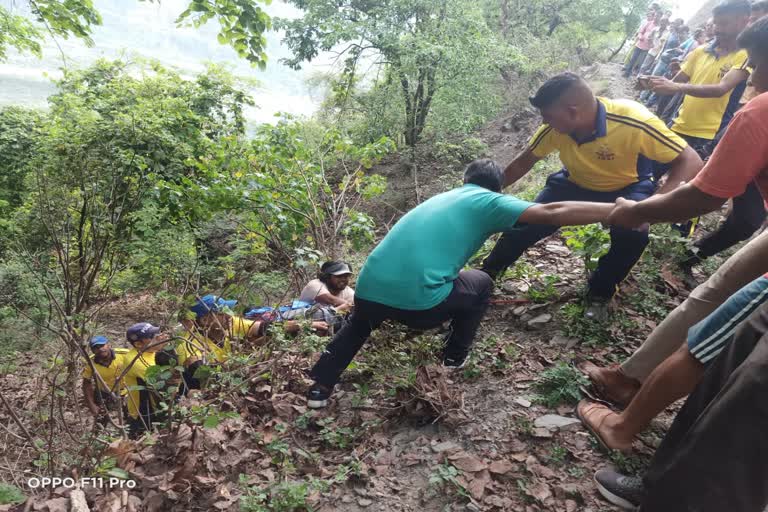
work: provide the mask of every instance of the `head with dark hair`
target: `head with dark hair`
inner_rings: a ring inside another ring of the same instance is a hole
[[[502,170],[496,162],[490,159],[477,159],[469,164],[466,168],[464,174],[464,183],[476,185],[485,188],[494,192],[501,192],[504,181],[504,175]]]
[[[716,6],[713,10],[713,27],[714,35],[721,44],[729,44],[734,43],[739,34],[748,25],[751,12],[751,4],[746,0],[728,0]]]
[[[764,16],[768,15],[768,0],[762,0],[752,4],[751,9],[750,24],[755,22]]]
[[[768,16],[764,16],[752,24],[739,35],[738,40],[739,46],[747,50],[753,69],[751,76],[751,83],[759,93],[768,92]]]
[[[585,131],[589,133],[594,130],[597,108],[597,101],[590,87],[580,76],[570,72],[566,72],[554,76],[545,82],[530,100],[531,104],[541,112],[544,122],[560,133],[569,134]]]
[[[329,290],[332,294],[337,294],[345,289],[349,284],[352,273],[352,269],[350,265],[343,261],[338,261],[332,260],[323,263],[318,274],[318,278]]]

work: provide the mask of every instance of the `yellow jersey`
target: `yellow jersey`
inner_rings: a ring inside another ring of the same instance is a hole
[[[672,126],[672,131],[685,135],[710,140],[714,139],[718,132],[728,124],[739,107],[739,103],[746,86],[750,71],[748,67],[748,55],[746,50],[741,49],[722,56],[717,56],[715,43],[696,48],[681,65],[681,71],[689,77],[689,83],[696,85],[718,85],[725,75],[734,68],[744,71],[746,75],[744,81],[728,93],[718,98],[700,98],[686,95]]]
[[[529,149],[536,157],[541,158],[557,151],[570,180],[582,188],[594,191],[616,191],[653,176],[653,162],[668,163],[675,159],[688,145],[684,140],[669,129],[660,119],[639,103],[627,99],[612,100],[600,97],[598,101],[598,109],[595,133],[583,140],[578,140],[571,135],[559,133],[547,124],[541,126],[530,140]]]
[[[246,319],[238,316],[233,316],[228,334],[224,338],[222,345],[218,344],[212,340],[200,334],[189,333],[187,338],[179,343],[176,348],[180,364],[185,364],[186,360],[192,358],[201,360],[206,364],[214,364],[226,362],[232,353],[231,337],[243,339],[247,336],[255,321]]]
[[[96,371],[102,379],[94,378],[91,366],[87,364],[83,370],[82,374],[82,378],[86,380],[92,379],[100,391],[105,392],[118,392],[115,385],[116,381],[120,377],[125,366],[124,359],[129,350],[125,348],[115,348],[113,351],[115,357],[107,367],[96,362],[93,353],[90,358]],[[124,394],[126,390],[121,385],[119,393]],[[109,388],[105,389],[102,380]]]
[[[135,348],[131,348],[124,356],[124,364],[126,368],[130,367],[126,372],[123,380],[124,384],[127,389],[127,407],[129,416],[135,419],[139,417],[139,406],[141,402],[142,393],[150,403],[150,406],[153,410],[156,404],[151,392],[147,389],[136,389],[137,386],[146,388],[146,372],[148,368],[155,365],[155,352],[144,352],[140,354]]]

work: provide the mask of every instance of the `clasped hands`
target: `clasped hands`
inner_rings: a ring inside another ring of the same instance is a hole
[[[606,218],[605,225],[617,226],[629,229],[633,229],[642,231],[648,228],[649,224],[637,214],[635,206],[638,202],[619,197],[615,202],[615,206]]]

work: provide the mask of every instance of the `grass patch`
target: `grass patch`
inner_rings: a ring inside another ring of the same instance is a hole
[[[560,362],[553,366],[543,371],[538,381],[535,382],[533,389],[537,392],[536,401],[550,408],[554,408],[564,403],[575,405],[582,398],[582,394],[579,387],[588,385],[589,383],[586,377],[569,363],[564,362]]]

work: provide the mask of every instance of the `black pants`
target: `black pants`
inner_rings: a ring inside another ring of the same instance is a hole
[[[729,346],[710,364],[701,382],[687,400],[656,453],[644,478],[645,494],[641,508],[642,512],[763,512],[768,502],[768,371],[768,303],[758,309],[738,327]]]
[[[697,256],[701,259],[717,254],[749,238],[762,226],[766,219],[766,212],[764,200],[756,185],[752,181],[743,194],[733,199],[733,206],[724,222],[713,232],[703,237],[693,244],[699,249]]]
[[[600,258],[597,268],[589,280],[589,296],[601,299],[608,299],[613,296],[619,283],[624,280],[642,254],[648,243],[648,230],[631,230],[615,226],[610,228],[611,246],[609,252]],[[602,192],[587,190],[568,180],[568,171],[562,170],[549,176],[545,187],[534,200],[538,203],[549,203],[563,201],[587,201],[605,203],[613,203],[619,196],[639,202],[651,196],[655,190],[655,185],[649,180],[638,182],[618,191]],[[520,224],[504,234],[483,263],[483,270],[494,278],[515,262],[526,250],[540,240],[556,232],[560,226]]]
[[[449,320],[451,321],[451,332],[444,349],[444,358],[460,357],[468,353],[482,319],[487,309],[493,286],[491,278],[483,272],[477,270],[461,271],[453,285],[453,289],[448,297],[438,305],[428,310],[402,310],[356,297],[354,309],[349,320],[330,342],[311,372],[312,378],[319,384],[331,387],[335,385],[343,372],[368,338],[373,330],[377,328],[386,320],[393,320],[415,329],[429,329],[434,328]]]

